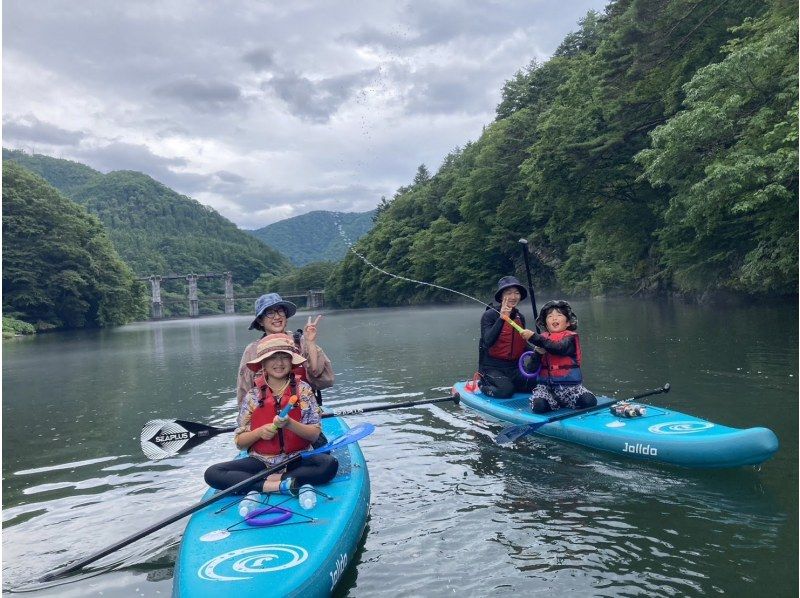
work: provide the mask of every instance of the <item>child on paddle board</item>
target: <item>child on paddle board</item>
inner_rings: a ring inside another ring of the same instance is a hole
[[[527,291],[515,276],[501,277],[498,283],[498,289],[494,297],[499,306],[489,305],[481,318],[481,334],[479,346],[479,360],[478,369],[480,376],[479,385],[482,392],[489,396],[497,398],[509,398],[515,392],[531,392],[534,383],[521,375],[517,363],[519,358],[527,349],[527,340],[535,333],[525,328],[525,319],[517,306],[527,297]],[[505,315],[524,330],[521,334],[507,322],[502,319]]]
[[[255,358],[247,362],[247,367],[256,374],[254,387],[243,397],[234,434],[234,441],[238,449],[248,451],[248,457],[213,465],[205,471],[206,484],[217,489],[226,489],[265,469],[282,463],[301,451],[308,450],[321,433],[319,409],[311,386],[293,375],[293,368],[306,362],[306,358],[298,353],[291,335],[270,333],[258,342]],[[338,461],[329,454],[318,454],[289,464],[284,472],[274,474],[239,491],[242,495],[250,491],[291,493],[304,484],[323,484],[333,479],[338,469]],[[285,418],[280,413],[292,404]]]
[[[525,369],[531,373],[539,369],[530,401],[532,410],[536,413],[542,413],[566,407],[574,409],[591,407],[597,404],[596,396],[583,386],[580,366],[582,358],[580,343],[577,331],[577,318],[568,302],[561,300],[547,302],[542,308],[537,318],[537,325],[547,332],[535,333],[529,339],[537,348]]]

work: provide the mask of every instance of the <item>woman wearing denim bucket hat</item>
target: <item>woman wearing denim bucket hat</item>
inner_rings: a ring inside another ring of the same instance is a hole
[[[309,316],[304,329],[295,334],[293,339],[297,351],[308,360],[301,368],[301,377],[312,386],[315,391],[331,387],[335,381],[331,362],[320,347],[316,343],[318,325],[321,315],[313,319]],[[269,293],[259,297],[255,303],[255,317],[248,329],[258,329],[264,333],[261,338],[270,334],[286,333],[288,319],[296,313],[297,307],[291,302],[283,300],[278,293]],[[245,394],[254,387],[256,374],[246,365],[257,356],[257,349],[260,338],[249,344],[244,350],[239,367],[236,386],[237,390],[237,403],[240,407]]]
[[[489,304],[481,319],[481,333],[479,345],[479,360],[478,369],[480,376],[479,384],[482,392],[487,395],[498,398],[509,398],[515,392],[532,392],[534,382],[524,377],[519,371],[517,363],[519,358],[527,349],[527,340],[535,333],[525,328],[525,318],[517,307],[527,296],[527,291],[515,276],[505,276],[500,279],[494,298],[498,305]],[[514,330],[511,325],[502,319],[500,315],[507,316],[523,329],[521,334]]]

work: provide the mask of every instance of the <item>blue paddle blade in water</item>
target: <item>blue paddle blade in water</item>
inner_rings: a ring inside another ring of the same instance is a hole
[[[497,444],[506,444],[511,443],[525,435],[532,432],[536,427],[529,425],[519,425],[515,426],[511,426],[503,429],[497,436],[495,440]]]
[[[362,423],[350,429],[345,433],[322,446],[310,451],[301,454],[305,457],[317,454],[329,452],[340,448],[357,441],[371,434],[375,429],[374,425],[370,423]]]

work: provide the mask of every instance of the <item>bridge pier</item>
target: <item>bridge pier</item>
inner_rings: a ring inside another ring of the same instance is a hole
[[[197,289],[197,276],[193,274],[188,274],[186,278],[188,285],[189,313],[189,317],[199,317],[199,303]]]
[[[224,314],[235,314],[235,301],[232,274],[229,270],[223,273],[153,275],[137,278],[137,280],[149,282],[151,287],[151,301],[152,319],[156,320],[164,318],[164,304],[182,303],[183,299],[167,297],[166,300],[162,298],[161,287],[167,280],[185,280],[188,288],[189,314],[190,319],[199,317],[199,302],[198,279],[217,279],[222,278],[224,282],[224,295],[204,295],[205,299],[212,301],[224,301]],[[287,300],[306,298],[306,308],[311,309],[319,309],[324,307],[324,289],[310,289],[306,291],[288,291],[281,294]],[[243,299],[254,299],[257,297],[243,297]]]
[[[161,289],[160,285],[162,277],[160,276],[155,275],[148,277],[151,284],[152,298],[151,302],[152,316],[153,319],[161,319],[163,316],[161,294]]]
[[[224,306],[225,314],[235,314],[232,276],[232,272],[225,272],[224,275],[225,293]]]
[[[322,308],[324,304],[324,291],[320,290],[308,290],[307,295],[307,309],[315,309]]]

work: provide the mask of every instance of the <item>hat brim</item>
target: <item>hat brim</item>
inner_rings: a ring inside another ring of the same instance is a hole
[[[502,294],[506,289],[511,288],[517,288],[521,295],[521,301],[527,298],[527,290],[523,286],[515,284],[510,284],[499,289],[496,293],[494,297],[496,302],[501,303],[502,301]]]
[[[287,319],[292,317],[297,312],[297,306],[291,302],[285,301],[281,301],[266,307],[257,315],[248,328],[248,330],[256,329],[264,331],[263,327],[260,323],[259,320],[268,309],[274,309],[281,306],[285,310]]]
[[[247,362],[246,365],[251,371],[258,372],[261,368],[262,362],[277,353],[285,353],[291,356],[292,360],[292,365],[300,365],[306,362],[306,358],[299,354],[294,352],[282,349],[277,349],[268,352],[251,361]]]

